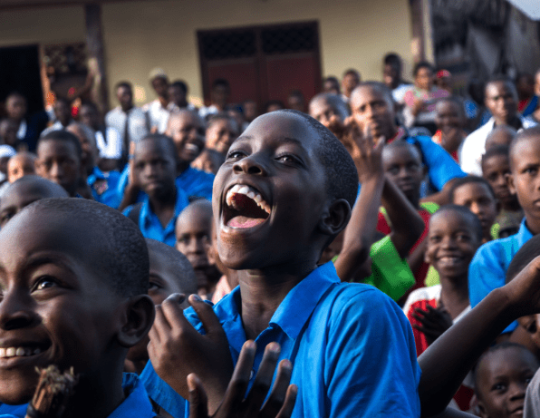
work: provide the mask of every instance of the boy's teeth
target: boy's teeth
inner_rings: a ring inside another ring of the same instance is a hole
[[[0,348],[0,358],[22,357],[27,356],[36,355],[42,353],[40,348],[31,349],[33,348],[17,347],[10,347],[8,348]]]
[[[236,184],[229,191],[226,196],[226,205],[235,207],[234,206],[233,198],[235,194],[242,194],[247,196],[256,202],[258,206],[269,214],[271,211],[270,207],[264,200],[260,194],[249,186],[245,185],[240,185]]]

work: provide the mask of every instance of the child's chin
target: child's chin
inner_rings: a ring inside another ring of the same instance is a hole
[[[38,375],[34,370],[36,377],[32,379],[22,379],[10,380],[0,383],[0,402],[10,405],[21,405],[30,402],[32,398],[38,382]]]

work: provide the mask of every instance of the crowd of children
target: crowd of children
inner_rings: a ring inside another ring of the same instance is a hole
[[[308,102],[300,90],[291,90],[286,102],[270,101],[259,115],[257,102],[230,103],[230,85],[226,79],[213,80],[210,104],[199,109],[188,101],[188,85],[179,79],[171,83],[163,70],[153,69],[148,80],[158,98],[142,107],[134,106],[133,87],[125,80],[114,88],[119,106],[102,116],[94,103],[84,101],[74,113],[69,100],[58,96],[52,115],[28,115],[25,96],[13,91],[5,100],[0,133],[0,417],[59,417],[38,411],[38,403],[48,399],[67,418],[172,417],[176,418],[425,417],[540,417],[540,209],[540,99],[524,97],[525,75],[516,80],[497,74],[484,83],[484,100],[470,113],[472,99],[453,96],[450,73],[423,61],[415,65],[412,84],[404,80],[400,57],[392,53],[383,58],[382,81],[363,81],[359,71],[347,69],[341,81],[332,75],[323,80],[320,92]],[[75,374],[75,388],[71,390],[52,380],[48,383],[49,397],[34,396],[41,371],[52,365]],[[540,94],[540,71],[534,78],[536,94]]]

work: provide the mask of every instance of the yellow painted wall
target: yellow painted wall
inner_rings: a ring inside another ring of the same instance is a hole
[[[19,9],[4,11],[0,11],[0,47],[5,46],[25,45],[34,44],[49,44],[75,42],[85,41],[85,34],[84,11],[82,6],[72,6],[70,7],[38,8],[32,9]]]
[[[409,64],[412,59],[410,43],[411,29],[408,0],[254,0],[169,0],[159,1],[107,4],[103,6],[103,16],[109,73],[109,81],[112,87],[117,81],[125,78],[144,88],[148,99],[154,97],[146,78],[152,67],[160,66],[173,78],[182,78],[188,82],[192,95],[202,97],[202,92],[196,35],[196,30],[309,20],[319,20],[322,74],[340,76],[349,67],[357,68],[365,79],[381,79],[381,60],[385,52],[395,51],[401,54]]]
[[[407,0],[165,0],[110,3],[103,5],[103,25],[108,75],[112,105],[116,105],[112,88],[116,82],[125,79],[132,81],[137,88],[139,99],[149,100],[155,98],[146,78],[153,67],[162,67],[172,79],[181,78],[188,82],[193,96],[202,97],[202,92],[196,35],[196,30],[312,20],[319,21],[322,74],[341,76],[344,70],[350,67],[358,69],[364,79],[381,79],[381,59],[386,52],[396,51],[406,59],[406,75],[411,67],[411,27]],[[84,13],[82,6],[64,7],[11,10],[0,13],[0,46],[20,45],[35,43],[55,43],[85,41]]]

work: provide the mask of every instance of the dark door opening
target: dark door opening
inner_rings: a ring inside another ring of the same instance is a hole
[[[231,86],[231,103],[241,103],[246,100],[255,100],[261,106],[270,100],[282,100],[285,104],[289,94],[295,90],[302,91],[307,103],[320,90],[321,76],[318,28],[318,22],[304,22],[289,24],[260,26],[218,30],[197,31],[204,98],[207,104],[210,99],[210,88],[214,79],[225,78]]]
[[[32,46],[10,47],[0,48],[0,102],[4,102],[7,96],[12,92],[17,91],[26,97],[28,105],[28,115],[43,110],[44,106],[42,87],[40,74],[39,55],[39,49],[38,45],[30,45]]]

